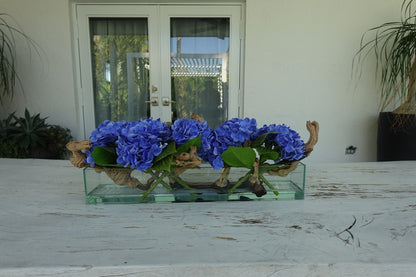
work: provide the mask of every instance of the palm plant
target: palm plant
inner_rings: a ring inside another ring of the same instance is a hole
[[[9,15],[4,13],[0,13],[0,104],[4,104],[6,98],[12,99],[14,94],[14,90],[16,82],[20,82],[19,77],[16,71],[16,39],[19,37],[24,39],[28,43],[29,47],[33,49],[38,53],[38,49],[36,43],[29,37],[18,27],[13,27],[17,25],[13,18]],[[10,22],[14,24],[12,26]]]
[[[380,93],[381,97],[380,106],[381,111],[393,107],[393,113],[398,114],[416,114],[416,13],[412,9],[413,0],[403,0],[401,8],[401,20],[397,22],[388,22],[367,31],[362,37],[359,49],[354,58],[353,65],[355,67],[360,64],[372,53],[376,56],[376,68],[380,78]],[[370,34],[372,39],[367,39]]]

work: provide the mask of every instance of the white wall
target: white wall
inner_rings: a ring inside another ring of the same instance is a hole
[[[374,66],[370,65],[366,67],[365,75],[355,90],[356,81],[351,80],[351,62],[354,54],[358,47],[361,34],[369,28],[387,21],[398,20],[401,0],[273,0],[247,0],[244,115],[257,118],[259,123],[286,123],[298,131],[307,139],[307,133],[304,127],[305,120],[317,120],[321,124],[320,139],[315,151],[307,162],[375,161],[377,106],[377,87],[374,80]],[[70,5],[68,0],[0,0],[0,10],[13,16],[25,32],[37,42],[43,51],[40,58],[33,53],[31,59],[27,52],[27,46],[19,42],[18,72],[21,77],[25,91],[25,97],[17,90],[15,101],[9,106],[0,108],[0,117],[16,109],[20,114],[27,106],[32,113],[39,112],[44,116],[49,116],[48,122],[62,125],[71,129],[76,138],[81,139],[80,119],[77,110],[79,106],[76,97],[72,53]],[[345,148],[350,145],[357,146],[357,154],[345,156]]]
[[[14,102],[0,108],[0,118],[12,111],[17,111],[17,115],[22,115],[26,106],[31,113],[40,113],[44,117],[48,117],[47,122],[53,124],[59,124],[72,130],[73,136],[78,137],[80,134],[78,114],[76,111],[72,51],[72,44],[70,32],[71,25],[68,0],[0,0],[0,11],[11,15],[20,26],[22,30],[38,44],[40,51],[39,55],[32,51],[23,40],[18,39],[18,52],[17,70],[22,82],[24,93],[17,85]]]
[[[399,20],[401,0],[303,0],[299,1],[285,0],[272,1],[264,0],[247,0],[245,92],[245,115],[257,118],[259,122],[276,122],[287,123],[297,130],[303,130],[304,120],[316,120],[321,124],[320,140],[314,152],[308,160],[309,162],[346,161],[372,161],[376,159],[376,138],[378,106],[377,87],[374,78],[374,66],[367,66],[365,74],[357,87],[357,81],[351,79],[351,61],[358,48],[362,33],[369,28],[391,20]],[[355,155],[345,155],[345,148],[350,145],[358,147]]]

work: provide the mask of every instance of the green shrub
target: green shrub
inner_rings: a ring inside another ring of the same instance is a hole
[[[46,123],[46,118],[41,118],[39,114],[31,115],[27,109],[25,111],[24,117],[18,117],[12,112],[6,119],[0,122],[0,157],[5,158],[39,158],[60,159],[64,159],[67,153],[65,146],[66,144],[72,137],[69,129],[56,125],[50,125]]]

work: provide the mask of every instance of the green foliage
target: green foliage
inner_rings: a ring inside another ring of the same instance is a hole
[[[91,154],[94,159],[95,163],[100,166],[117,166],[117,156],[116,151],[114,147],[108,147],[96,146],[92,152]]]
[[[224,164],[230,167],[243,167],[251,169],[256,159],[256,154],[254,150],[250,147],[236,147],[230,146],[227,150],[223,152],[221,156],[224,162]]]
[[[259,136],[256,140],[251,143],[252,148],[253,147],[257,147],[261,146],[264,142],[266,138],[269,134],[276,134],[279,132],[272,131],[270,132],[264,133],[263,135]]]
[[[0,157],[11,158],[42,158],[41,153],[48,153],[47,158],[65,158],[66,150],[65,145],[71,139],[70,130],[57,125],[50,125],[46,123],[46,118],[41,118],[40,114],[30,115],[29,111],[25,109],[24,117],[17,117],[13,111],[6,119],[0,122]]]
[[[165,171],[170,172],[171,170],[171,166],[173,161],[173,157],[174,156],[170,155],[162,159],[154,162],[152,167],[151,167],[153,170],[161,172],[161,171]]]
[[[38,48],[35,42],[29,37],[19,28],[12,26],[16,25],[14,19],[9,15],[4,13],[0,13],[0,104],[4,104],[5,98],[13,99],[14,91],[16,81],[20,82],[19,76],[17,75],[16,68],[16,58],[17,54],[15,49],[16,47],[16,41],[17,37],[23,38],[30,48],[35,50],[39,55]],[[12,25],[10,23],[10,22],[14,24]]]
[[[380,103],[381,111],[392,105],[398,108],[398,111],[404,113],[416,113],[416,14],[412,10],[412,5],[415,0],[404,0],[401,7],[402,17],[401,21],[395,22],[388,22],[367,31],[362,37],[360,47],[353,60],[353,68],[357,68],[368,57],[370,53],[374,54],[376,60],[377,70],[380,74],[380,90],[381,99]],[[362,71],[356,70],[360,78],[361,72]],[[370,39],[366,38],[371,35]]]
[[[48,148],[52,153],[56,153],[57,158],[62,159],[66,158],[68,151],[66,147],[66,145],[72,138],[70,130],[61,126],[57,125],[49,125],[47,133],[48,133]]]
[[[0,157],[13,158],[13,157],[18,158],[23,158],[27,157],[27,154],[22,147],[15,143],[14,134],[18,133],[19,129],[15,120],[16,117],[14,111],[5,119],[0,122]]]
[[[154,158],[152,169],[156,171],[166,171],[170,172],[171,170],[171,166],[173,159],[174,154],[178,152],[176,148],[176,143],[174,142],[170,142],[163,150],[161,154],[158,156]]]
[[[18,127],[18,131],[14,134],[14,138],[16,142],[22,146],[26,151],[28,151],[36,147],[41,146],[45,148],[47,145],[48,130],[48,126],[46,123],[46,118],[40,118],[40,113],[32,116],[26,108],[24,117],[15,117],[16,125]]]
[[[166,147],[162,150],[161,154],[155,157],[151,169],[155,171],[164,171],[171,172],[172,168],[172,164],[174,156],[184,152],[189,152],[191,146],[196,146],[198,150],[201,145],[201,137],[197,137],[188,141],[184,144],[178,147],[174,141],[168,143]],[[117,155],[115,147],[106,147],[96,146],[91,154],[94,159],[95,163],[100,166],[120,167],[122,166],[117,164]]]
[[[258,153],[260,157],[260,165],[268,160],[277,160],[279,157],[280,156],[279,153],[274,150],[270,149],[267,149],[262,147],[259,147],[255,148]]]
[[[200,137],[197,137],[188,141],[182,145],[177,148],[177,150],[176,154],[179,154],[185,152],[189,152],[191,146],[195,146],[197,147],[197,151],[200,149],[201,145],[201,140],[202,136],[198,136]]]

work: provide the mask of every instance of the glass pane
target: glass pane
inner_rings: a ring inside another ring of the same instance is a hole
[[[204,117],[212,128],[218,127],[227,118],[229,73],[228,67],[229,51],[229,18],[171,18],[171,86],[172,98],[176,103],[172,104],[173,121],[177,118],[190,118],[190,114],[194,112]]]
[[[97,125],[107,119],[115,121],[124,120],[131,121],[149,117],[150,113],[150,108],[148,103],[146,103],[149,97],[149,68],[148,27],[146,18],[90,18],[91,49],[95,113],[95,121]]]

